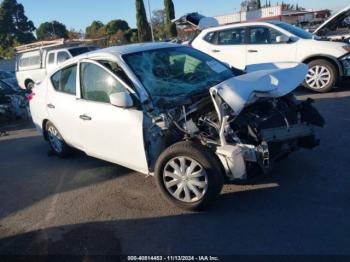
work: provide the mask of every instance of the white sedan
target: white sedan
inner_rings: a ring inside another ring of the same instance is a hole
[[[166,43],[156,44],[141,44],[108,48],[79,56],[71,59],[59,67],[40,83],[36,85],[31,96],[30,106],[33,120],[37,128],[49,143],[54,153],[61,157],[68,157],[72,147],[81,150],[94,157],[122,165],[145,174],[154,175],[160,190],[168,200],[182,208],[193,210],[202,209],[218,195],[225,179],[232,180],[245,180],[251,168],[268,171],[274,162],[287,155],[300,147],[312,148],[318,145],[313,129],[314,125],[323,126],[323,119],[309,102],[298,102],[291,93],[303,80],[308,68],[302,64],[265,65],[265,70],[236,76],[230,68],[213,58],[197,50],[179,45]]]

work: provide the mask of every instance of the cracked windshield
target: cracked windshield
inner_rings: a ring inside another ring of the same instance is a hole
[[[233,72],[226,66],[205,54],[195,50],[183,47],[178,48],[164,49],[146,51],[127,55],[125,59],[134,72],[147,90],[155,104],[159,105],[170,101],[173,102],[189,97],[187,96],[198,94],[234,76]]]

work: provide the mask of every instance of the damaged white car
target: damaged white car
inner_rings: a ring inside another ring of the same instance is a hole
[[[166,198],[181,208],[193,210],[202,209],[220,193],[224,180],[245,180],[250,169],[258,168],[264,171],[270,170],[273,163],[299,148],[314,148],[319,144],[314,134],[314,126],[324,126],[324,120],[309,102],[298,102],[291,93],[303,80],[307,72],[307,66],[302,64],[260,65],[256,67],[261,70],[238,76],[228,67],[210,56],[192,48],[165,43],[113,47],[82,55],[69,60],[34,88],[30,104],[31,111],[34,122],[58,156],[66,157],[71,147],[79,149],[91,156],[118,164],[148,175],[154,175],[160,189]]]

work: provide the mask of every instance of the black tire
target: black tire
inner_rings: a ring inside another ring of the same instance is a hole
[[[313,91],[321,93],[325,93],[331,91],[336,84],[338,79],[338,71],[334,65],[330,62],[326,60],[322,59],[318,59],[312,61],[308,63],[309,70],[308,75],[305,80],[304,82],[304,86],[309,89]],[[309,75],[313,75],[312,71],[310,70],[315,70],[317,66],[320,67],[325,68],[330,75],[330,79],[326,81],[325,80],[326,84],[320,88],[316,86],[316,81],[310,83],[306,82],[310,79]]]
[[[45,129],[47,140],[54,154],[61,158],[66,158],[70,155],[71,151],[71,149],[66,143],[62,137],[58,130],[51,122],[47,122],[45,128]],[[56,133],[55,137],[57,137],[57,143],[59,143],[59,146],[55,145],[55,144],[51,138],[50,136],[50,132],[53,136],[55,131]]]
[[[222,166],[215,154],[206,147],[192,142],[179,142],[166,149],[160,156],[157,161],[155,168],[155,176],[157,185],[165,198],[173,204],[183,209],[193,211],[201,211],[215,200],[222,189],[224,181],[224,175]],[[168,190],[165,184],[164,177],[165,169],[168,165],[167,164],[176,157],[183,157],[192,159],[199,164],[205,171],[207,184],[207,188],[200,199],[191,203],[185,202],[175,198]]]
[[[33,90],[31,89],[33,89],[35,84],[34,83],[34,82],[30,80],[30,82],[29,80],[26,84],[26,90],[31,91]]]

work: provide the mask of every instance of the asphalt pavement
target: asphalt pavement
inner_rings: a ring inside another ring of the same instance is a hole
[[[247,255],[277,255],[296,254],[329,255],[350,255],[350,152],[350,88],[343,88],[328,94],[313,94],[303,91],[299,92],[299,98],[314,97],[316,106],[326,119],[327,127],[317,130],[322,144],[313,151],[301,150],[276,165],[271,174],[258,176],[244,185],[226,185],[219,199],[213,207],[202,213],[185,212],[166,202],[158,191],[152,178],[113,164],[91,158],[82,153],[76,153],[69,159],[62,160],[52,155],[47,144],[35,131],[30,123],[24,123],[8,128],[8,136],[0,138],[0,255],[87,255],[177,255],[182,254],[201,255],[205,254],[220,255],[230,254]]]

